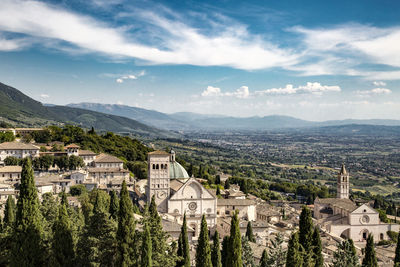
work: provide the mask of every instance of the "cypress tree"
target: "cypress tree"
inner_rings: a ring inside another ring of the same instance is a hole
[[[109,209],[110,217],[114,219],[115,220],[117,220],[118,216],[119,206],[119,200],[117,195],[115,191],[113,191],[109,194],[111,195]]]
[[[183,258],[181,260],[177,262],[177,266],[181,266],[190,267],[190,249],[188,240],[187,229],[187,225],[186,214],[185,212],[184,216],[178,243],[178,256]]]
[[[55,223],[53,227],[54,236],[53,237],[52,247],[54,259],[54,266],[73,266],[75,257],[74,245],[70,222],[67,211],[66,204],[62,203],[59,208],[58,218]]]
[[[377,261],[374,248],[374,242],[373,237],[370,233],[367,238],[367,243],[365,249],[365,254],[364,258],[362,262],[362,266],[365,267],[377,267]]]
[[[334,252],[333,258],[333,262],[332,267],[344,267],[342,266],[351,267],[359,267],[359,260],[357,256],[356,252],[352,239],[348,239],[339,244],[336,252]]]
[[[229,247],[230,247],[229,242],[230,239],[229,236],[225,236],[223,239],[222,243],[222,247],[221,258],[222,267],[228,267],[228,263]]]
[[[252,250],[249,244],[249,242],[246,236],[243,236],[242,239],[241,243],[242,245],[242,258],[243,266],[246,267],[255,267],[254,259],[254,255]]]
[[[266,249],[265,248],[262,254],[262,258],[261,256],[259,267],[269,267],[269,262],[268,253]]]
[[[221,187],[217,186],[216,193],[217,196],[221,196],[220,188]]]
[[[394,264],[395,266],[400,264],[400,231],[399,233],[397,243],[396,249],[395,251],[395,255]]]
[[[323,267],[324,263],[324,260],[322,254],[322,247],[320,235],[318,226],[317,228],[316,226],[313,233],[313,248],[315,265],[313,266],[318,267]]]
[[[128,193],[127,186],[125,180],[123,180],[120,196],[118,223],[117,237],[118,249],[117,247],[118,252],[117,261],[119,266],[128,266],[133,265],[135,259],[133,253],[133,243],[135,232],[135,224],[133,214],[133,205]]]
[[[299,236],[298,232],[293,232],[289,240],[287,254],[286,263],[286,267],[301,267],[303,262],[302,255],[301,257],[300,251]]]
[[[42,220],[39,209],[39,205],[37,193],[34,180],[33,172],[30,158],[23,159],[21,177],[20,192],[17,204],[16,223],[15,228],[14,241],[11,259],[11,266],[41,266],[45,265],[45,249],[43,243],[43,230],[41,222]]]
[[[16,212],[15,207],[15,203],[14,198],[10,195],[9,195],[5,206],[3,222],[3,226],[5,227],[10,226],[8,227],[13,227],[15,222]]]
[[[256,241],[256,240],[253,234],[252,225],[250,220],[247,225],[246,234],[246,236],[249,242],[251,242],[255,243]]]
[[[312,244],[313,226],[311,212],[309,208],[305,206],[304,205],[300,216],[299,227],[299,240],[301,240],[303,246],[307,253],[308,251],[309,253]]]
[[[221,258],[221,254],[219,240],[219,234],[217,230],[216,230],[214,235],[213,238],[213,245],[212,249],[211,254],[212,263],[213,267],[222,267]]]
[[[229,246],[228,255],[226,265],[232,267],[242,267],[242,252],[241,235],[239,225],[239,221],[237,211],[236,211],[233,217],[232,216],[230,233]]]
[[[212,267],[211,256],[211,252],[209,244],[208,230],[207,223],[204,214],[202,217],[200,233],[196,253],[196,267]]]
[[[150,232],[149,228],[147,224],[145,224],[144,231],[143,231],[142,250],[140,265],[142,267],[151,267],[152,265],[152,248]]]

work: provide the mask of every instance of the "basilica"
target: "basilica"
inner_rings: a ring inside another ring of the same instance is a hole
[[[190,228],[194,230],[195,238],[200,233],[201,216],[205,213],[207,222],[209,228],[213,228],[216,226],[217,214],[217,197],[210,191],[203,187],[201,183],[194,178],[191,178],[186,171],[175,159],[175,153],[172,149],[170,153],[162,151],[156,151],[148,153],[148,175],[146,191],[147,200],[149,203],[154,195],[159,212],[163,215],[172,218],[175,222],[182,223],[183,217],[186,212],[187,223]]]
[[[349,179],[349,174],[344,165],[343,165],[338,175],[337,182],[337,198],[323,198],[325,199],[316,198],[314,204],[314,216],[321,227],[326,229],[330,234],[344,238],[350,238],[357,242],[364,242],[367,238],[368,234],[372,234],[375,241],[377,241],[389,239],[386,231],[392,231],[399,232],[399,224],[392,224],[382,223],[379,218],[379,213],[369,205],[365,204],[358,206],[354,202],[349,199],[349,190],[350,186]]]

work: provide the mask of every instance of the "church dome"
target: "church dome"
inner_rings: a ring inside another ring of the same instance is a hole
[[[187,172],[177,161],[172,161],[174,162],[170,162],[169,175],[171,180],[172,179],[186,179],[190,178]]]

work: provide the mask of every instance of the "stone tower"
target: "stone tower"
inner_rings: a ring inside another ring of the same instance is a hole
[[[168,199],[170,195],[170,179],[169,175],[170,159],[170,154],[166,152],[162,151],[155,151],[148,154],[148,182],[147,191],[146,191],[148,203],[150,203],[152,197],[155,196],[155,199],[159,212],[167,212],[168,208],[167,205]]]
[[[340,171],[338,175],[337,184],[337,198],[344,199],[348,199],[349,197],[349,174],[346,169],[344,164],[343,163]]]

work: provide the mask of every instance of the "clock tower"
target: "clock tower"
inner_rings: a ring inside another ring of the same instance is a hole
[[[148,153],[148,184],[146,193],[149,204],[153,195],[159,212],[167,212],[168,208],[167,202],[170,195],[170,179],[169,175],[170,161],[170,153],[162,151],[156,151]]]
[[[344,164],[343,163],[340,171],[338,175],[337,182],[337,198],[344,199],[348,199],[349,197],[349,186],[350,188],[349,179],[349,174],[346,169]]]

